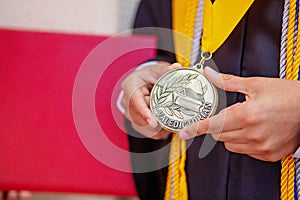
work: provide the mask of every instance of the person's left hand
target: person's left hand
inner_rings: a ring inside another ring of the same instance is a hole
[[[285,80],[277,78],[266,78],[258,77],[244,78],[231,75],[218,73],[210,68],[206,67],[204,71],[206,76],[214,85],[227,91],[243,93],[247,97],[245,102],[235,104],[227,108],[218,114],[214,116],[187,127],[181,131],[180,136],[182,139],[186,139],[201,135],[208,133],[212,135],[216,140],[224,142],[226,149],[232,152],[247,154],[252,157],[266,161],[277,161],[294,152],[300,144],[300,82],[296,81]]]

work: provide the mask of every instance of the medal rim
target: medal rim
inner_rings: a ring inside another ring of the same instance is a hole
[[[167,126],[160,122],[155,114],[154,115],[152,101],[151,101],[154,97],[155,95],[153,91],[154,91],[154,89],[161,80],[167,75],[174,72],[174,71],[187,70],[196,72],[202,75],[207,81],[211,87],[214,95],[215,101],[214,105],[213,103],[213,108],[211,113],[206,119],[214,115],[216,112],[218,105],[218,93],[216,88],[205,76],[201,71],[191,68],[177,68],[179,69],[174,69],[167,72],[162,75],[156,82],[152,88],[151,92],[150,93],[149,103],[150,105],[150,109],[154,117],[163,129],[175,133],[179,133],[182,129],[181,130],[175,129],[173,129]]]

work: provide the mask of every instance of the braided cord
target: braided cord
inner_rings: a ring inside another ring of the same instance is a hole
[[[286,78],[289,80],[297,80],[298,78],[298,73],[292,73],[295,72],[293,65],[294,58],[295,42],[294,38],[295,36],[295,30],[296,12],[296,0],[290,0],[289,13],[288,27],[287,42],[287,51],[286,53],[287,57],[286,74]]]
[[[282,28],[281,46],[280,61],[280,77],[285,78],[289,80],[298,80],[299,66],[299,47],[300,42],[298,41],[299,35],[298,29],[299,17],[297,5],[299,4],[299,0],[285,0],[283,17]],[[299,163],[297,166],[297,162],[295,162],[293,157],[290,155],[282,159],[281,180],[281,200],[293,200],[298,196],[295,192],[299,186],[297,183],[295,186],[295,180],[299,179],[295,173],[299,172]],[[295,172],[295,166],[297,170]]]
[[[296,43],[295,56],[294,69],[297,71],[295,72],[296,74],[298,69],[298,80],[300,80],[300,74],[299,70],[300,62],[300,40],[299,21],[299,0],[297,0],[296,9],[296,23],[295,27],[297,32],[297,37],[295,37]],[[300,159],[298,158],[299,159],[295,159],[295,194],[296,198],[300,199]]]
[[[192,44],[191,64],[191,65],[195,65],[197,61],[198,56],[200,51],[200,40],[202,35],[203,29],[203,16],[204,0],[199,0],[197,12],[194,29],[194,32]]]
[[[300,41],[299,43],[300,38],[299,23],[299,0],[297,0],[296,5],[296,10],[295,31],[295,35],[294,40],[296,45],[295,46],[294,52],[295,52],[294,64],[293,68],[295,71],[294,73],[298,74],[298,79],[300,78],[299,74],[300,58]]]
[[[170,151],[169,158],[169,163],[167,181],[165,193],[164,200],[187,200],[188,196],[186,178],[185,170],[186,148],[186,141],[180,139],[178,134],[173,134],[172,138]],[[186,2],[187,6],[185,19],[184,32],[185,36],[189,38],[193,38],[194,32],[194,26],[195,24],[198,5],[198,0],[190,0]],[[185,67],[189,67],[190,65],[192,54],[193,56],[192,50],[193,40],[188,40],[185,42],[185,46],[183,54],[183,58],[181,64]]]
[[[184,169],[186,157],[186,144],[184,140],[184,142],[180,139],[178,134],[172,134],[172,139],[169,157],[169,161],[170,163],[168,169],[168,176],[167,180],[165,193],[164,200],[187,200],[188,198],[187,186],[186,182],[186,178]]]
[[[294,183],[295,177],[295,167],[294,158],[292,156],[288,156],[288,171],[289,169],[288,176],[288,181],[287,190],[288,196],[288,200],[294,200],[294,185],[295,181]]]
[[[281,41],[280,58],[280,78],[284,79],[285,77],[286,79],[286,60],[287,42],[288,25],[289,13],[289,0],[285,0],[284,7],[283,15],[282,28]]]
[[[300,159],[295,159],[295,163],[296,175],[295,179],[296,181],[296,193],[299,199],[300,197]]]
[[[294,166],[294,159],[291,157],[293,156],[287,156],[282,160],[281,179],[281,200],[294,200],[294,177],[295,173]]]
[[[165,193],[164,200],[173,200],[178,199],[179,193],[178,186],[179,188],[179,168],[178,170],[180,155],[180,140],[176,134],[173,134],[172,136],[172,140],[170,150],[169,159],[168,176],[167,180]]]
[[[192,39],[194,34],[194,27],[196,19],[198,4],[198,0],[190,0],[188,1],[187,2],[187,9],[186,11],[184,33],[185,33],[187,37]],[[192,46],[193,40],[190,40],[186,42],[184,52],[184,59],[182,64],[184,67],[188,67],[190,66],[192,51]]]
[[[288,170],[289,172],[288,167],[288,160],[289,159],[285,158],[282,160],[281,177],[281,200],[287,200],[288,198]]]

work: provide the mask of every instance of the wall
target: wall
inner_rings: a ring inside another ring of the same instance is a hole
[[[140,0],[0,0],[0,27],[18,29],[36,30],[60,32],[82,33],[93,34],[113,34],[129,28],[136,9],[137,4]]]

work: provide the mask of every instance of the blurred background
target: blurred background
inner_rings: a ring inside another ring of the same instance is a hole
[[[38,31],[81,34],[96,35],[111,35],[130,29],[139,1],[140,0],[0,0],[0,28],[4,28],[21,30]],[[137,199],[135,198],[127,198],[95,195],[75,194],[47,193],[37,193],[33,192],[32,195],[31,200],[80,200],[104,200]]]
[[[107,34],[113,34],[130,28],[139,0],[25,0],[0,0],[0,27],[35,30],[74,33],[101,34],[109,35]]]

